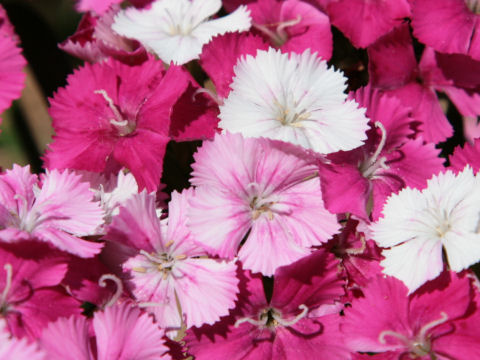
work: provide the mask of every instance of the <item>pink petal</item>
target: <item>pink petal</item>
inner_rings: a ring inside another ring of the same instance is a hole
[[[40,341],[43,349],[47,352],[49,359],[56,360],[94,360],[95,358],[92,353],[90,343],[87,319],[82,316],[72,316],[68,318],[61,318],[54,322],[50,323],[43,333]]]
[[[163,331],[159,329],[157,325],[153,323],[153,319],[145,313],[141,313],[139,309],[131,307],[129,304],[124,304],[106,308],[103,312],[96,313],[93,320],[93,326],[96,334],[98,353],[98,360],[116,359],[121,360],[127,360],[135,358],[139,360],[162,359],[172,359],[166,353],[169,349],[164,345],[163,336]]]
[[[330,2],[327,6],[327,13],[329,14],[332,24],[339,28],[351,41],[354,46],[364,48],[370,45],[377,39],[402,23],[404,18],[410,17],[410,6],[406,0],[392,0],[382,1],[376,0],[372,1],[360,0],[340,0]],[[351,20],[356,18],[356,22]]]
[[[451,167],[458,172],[463,171],[466,165],[470,165],[476,174],[480,169],[480,139],[475,139],[473,144],[464,144],[463,148],[458,146],[455,148],[453,153],[450,157],[450,161]]]
[[[76,6],[77,10],[81,12],[93,11],[100,15],[107,11],[110,7],[111,5],[120,3],[122,1],[120,0],[79,0]]]
[[[234,67],[241,56],[255,55],[258,49],[267,50],[268,46],[260,37],[249,34],[235,32],[237,33],[228,33],[220,36],[214,37],[212,41],[204,46],[200,58],[200,63],[202,67],[214,83],[217,93],[220,98],[226,98],[230,90],[230,85],[234,76]]]
[[[175,289],[182,311],[184,315],[187,328],[194,326],[199,327],[206,323],[211,325],[220,319],[220,317],[228,315],[230,309],[234,308],[238,290],[238,280],[236,276],[236,266],[233,262],[217,261],[213,259],[197,259],[189,259],[184,261],[179,265],[179,269],[185,276],[177,280],[175,285]]]

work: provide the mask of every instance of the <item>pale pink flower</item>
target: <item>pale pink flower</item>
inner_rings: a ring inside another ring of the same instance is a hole
[[[243,6],[230,15],[220,18],[209,20],[209,18],[218,12],[222,5],[221,0],[155,0],[149,8],[139,10],[134,8],[128,8],[116,16],[112,29],[121,35],[137,40],[166,63],[171,63],[181,65],[198,58],[202,50],[202,46],[208,43],[214,36],[223,34],[227,32],[246,31],[251,27],[251,20],[248,10]]]
[[[25,339],[18,339],[10,335],[10,334],[5,328],[6,324],[3,319],[0,319],[0,360],[47,360],[45,351],[39,349],[38,345],[35,343],[30,343]]]
[[[169,204],[168,218],[160,222],[155,211],[155,197],[144,192],[130,198],[114,219],[105,238],[126,246],[129,258],[123,265],[124,271],[129,273],[129,288],[141,306],[154,313],[158,324],[170,331],[169,335],[180,329],[183,323],[188,327],[212,324],[227,314],[234,306],[237,290],[236,265],[232,262],[208,259],[204,250],[196,244],[186,225],[186,217],[187,199],[192,196],[192,190],[186,190],[182,194],[172,193],[172,199]]]
[[[319,153],[326,154],[342,150],[348,150],[361,146],[366,138],[365,133],[368,127],[364,109],[360,109],[355,101],[346,99],[346,79],[341,72],[328,67],[326,62],[308,49],[301,54],[285,54],[271,48],[267,51],[258,51],[255,57],[248,55],[240,60],[235,67],[235,77],[231,85],[232,90],[220,108],[220,120],[219,127],[226,131],[239,133],[247,137],[263,137],[288,142]]]
[[[81,176],[67,171],[60,172],[53,170],[41,176],[40,182],[36,175],[31,175],[29,166],[21,167],[15,164],[12,170],[8,170],[0,176],[0,240],[8,243],[29,239],[36,239],[49,243],[62,250],[83,257],[91,257],[100,252],[103,244],[82,240],[81,236],[95,235],[97,227],[103,223],[103,212],[98,203],[93,201],[93,194],[89,189],[89,184],[81,181]]]
[[[442,251],[444,250],[450,269],[457,272],[461,271],[480,260],[480,235],[479,231],[480,197],[480,178],[474,176],[471,168],[467,166],[464,170],[456,175],[450,171],[433,176],[427,183],[425,190],[406,188],[388,198],[383,209],[383,217],[371,225],[372,237],[380,247],[387,248],[381,252],[385,258],[381,263],[384,273],[400,279],[408,288],[410,294],[426,282],[437,277],[444,268]]]
[[[311,247],[326,242],[339,228],[336,217],[324,208],[317,170],[316,161],[301,150],[285,143],[272,141],[266,139],[244,138],[239,134],[226,134],[216,136],[213,142],[205,142],[195,155],[191,183],[197,187],[195,195],[190,202],[188,225],[194,234],[196,240],[210,252],[231,259],[238,255],[245,268],[268,276],[272,275],[278,267],[292,263],[311,252]],[[248,232],[246,242],[240,246]]]
[[[41,344],[51,360],[171,360],[171,356],[167,354],[168,349],[164,344],[164,332],[155,324],[150,316],[126,303],[109,307],[101,312],[96,312],[92,322],[82,316],[73,316],[69,318],[62,318],[51,324],[44,330],[41,339]],[[93,335],[90,331],[90,324],[93,324]],[[91,347],[95,346],[95,352]]]
[[[78,11],[83,12],[92,11],[100,15],[106,12],[112,5],[121,3],[124,0],[78,0],[77,3],[76,7]]]

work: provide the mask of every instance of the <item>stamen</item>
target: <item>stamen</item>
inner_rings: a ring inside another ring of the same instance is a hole
[[[142,273],[146,273],[147,272],[146,268],[142,267],[133,267],[132,270],[136,272]]]
[[[121,124],[124,120],[117,107],[104,89],[94,90],[94,94],[98,94],[102,95],[106,102],[118,121],[117,122]],[[114,120],[112,118],[111,122],[116,120]]]
[[[423,326],[420,331],[418,335],[419,342],[424,343],[426,339],[426,333],[433,328],[439,325],[444,323],[448,320],[448,316],[445,312],[441,312],[441,316],[440,318],[429,323]]]
[[[106,287],[106,280],[110,280],[114,282],[117,286],[115,294],[112,297],[105,305],[105,307],[108,307],[114,305],[121,296],[123,292],[123,285],[121,280],[116,276],[112,274],[105,274],[100,277],[99,282],[98,282],[101,287]]]
[[[186,259],[188,257],[184,254],[179,255],[175,256],[175,259],[180,260]]]
[[[224,103],[223,99],[219,97],[216,93],[209,89],[204,88],[200,88],[196,90],[192,96],[192,101],[195,102],[196,98],[197,95],[203,93],[204,93],[210,96],[213,101],[218,105],[220,106],[224,104]]]
[[[157,263],[162,261],[153,255],[142,249],[140,251],[140,255],[141,254],[147,258],[149,260]]]
[[[249,317],[239,318],[235,323],[234,326],[236,328],[241,324],[247,322],[254,325],[259,327],[267,325],[266,324],[268,320],[266,316],[265,319],[261,320],[255,320]]]
[[[285,327],[287,327],[291,326],[295,324],[306,316],[309,310],[307,306],[303,304],[302,304],[298,307],[303,311],[291,320],[288,321],[281,318],[276,312],[272,312],[272,317],[281,325]]]
[[[404,344],[407,346],[410,344],[410,340],[405,336],[401,334],[394,331],[388,330],[384,330],[386,331],[382,331],[379,336],[379,342],[382,344],[386,344],[386,342],[385,338],[388,336],[393,337],[399,340]]]
[[[6,299],[11,288],[13,273],[13,269],[11,264],[8,263],[4,265],[4,269],[6,272],[6,280],[5,285],[0,301],[0,306],[4,305],[6,301]]]
[[[174,240],[171,240],[167,242],[164,246],[166,248],[170,247],[172,244],[173,246]]]

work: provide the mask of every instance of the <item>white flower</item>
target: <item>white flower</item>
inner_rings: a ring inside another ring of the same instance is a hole
[[[475,177],[471,168],[467,166],[462,172],[456,175],[450,171],[436,175],[428,181],[427,188],[422,191],[416,189],[406,188],[388,198],[383,210],[383,217],[370,226],[373,233],[373,238],[380,247],[389,248],[381,253],[386,257],[381,263],[384,268],[383,272],[388,275],[392,275],[405,283],[411,293],[427,281],[435,278],[443,271],[442,248],[445,252],[450,269],[457,272],[467,268],[480,260],[480,176]]]
[[[292,143],[322,154],[326,154],[342,150],[350,150],[363,144],[366,134],[368,120],[364,115],[365,109],[359,109],[356,102],[346,100],[347,96],[344,92],[346,88],[346,79],[341,72],[328,68],[326,62],[308,50],[301,54],[284,54],[271,48],[267,51],[258,51],[256,57],[248,56],[240,60],[234,69],[235,75],[229,95],[220,108],[220,127],[224,130],[240,133],[247,137],[265,137]]]
[[[241,6],[228,16],[212,20],[207,20],[223,6],[221,0],[158,0],[153,2],[150,8],[142,9],[129,8],[121,12],[116,16],[112,29],[121,35],[137,40],[150,51],[158,55],[160,59],[167,63],[172,61],[176,64],[181,65],[199,57],[203,46],[211,40],[214,36],[223,34],[227,32],[246,31],[251,27],[251,19],[249,11],[245,6]]]

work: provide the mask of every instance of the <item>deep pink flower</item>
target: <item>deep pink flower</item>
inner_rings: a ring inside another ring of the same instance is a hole
[[[424,144],[421,139],[412,140],[413,132],[411,128],[414,120],[410,117],[410,108],[406,107],[397,99],[386,94],[373,89],[369,86],[358,90],[353,97],[362,106],[367,108],[366,114],[371,120],[371,128],[367,133],[368,139],[364,145],[351,151],[334,153],[327,156],[329,163],[320,166],[320,174],[322,190],[327,209],[334,213],[349,212],[367,221],[371,219],[377,219],[388,196],[406,186],[421,188],[426,187],[426,180],[442,169],[443,160],[438,157],[440,151],[434,148],[434,144]]]
[[[462,172],[466,165],[470,165],[472,168],[474,173],[477,173],[480,169],[480,139],[475,139],[474,143],[472,144],[465,143],[463,148],[459,146],[455,148],[453,154],[449,157],[451,168],[458,172]]]
[[[278,268],[273,279],[273,294],[270,301],[266,300],[261,276],[245,272],[242,277],[243,283],[238,306],[229,316],[213,326],[206,326],[188,331],[185,340],[188,351],[197,360],[222,360],[227,358],[233,360],[297,360],[318,359],[341,360],[350,359],[349,350],[345,348],[339,329],[339,307],[336,303],[344,293],[344,283],[338,272],[338,263],[332,255],[322,250],[318,251],[288,266]]]
[[[395,356],[389,354],[385,358],[397,359],[401,358],[438,359],[473,359],[479,356],[478,342],[480,338],[478,328],[479,314],[473,301],[473,292],[468,276],[458,277],[454,272],[445,272],[442,277],[430,283],[413,294],[407,296],[408,288],[400,281],[391,277],[376,277],[363,289],[364,297],[352,301],[352,308],[345,310],[345,317],[341,328],[345,335],[345,343],[354,351],[379,353],[393,352]]]
[[[380,37],[390,32],[393,28],[402,24],[405,18],[410,17],[410,6],[407,0],[329,0],[326,5],[326,11],[330,18],[331,23],[339,28],[351,41],[354,46],[364,48],[369,46]]]
[[[155,197],[144,192],[133,197],[120,210],[120,214],[114,218],[105,238],[127,247],[123,267],[129,278],[129,288],[139,303],[153,313],[160,326],[174,332],[180,329],[183,323],[188,327],[212,324],[222,316],[225,316],[234,305],[238,290],[238,280],[236,276],[236,265],[232,262],[221,261],[207,258],[204,250],[196,244],[186,225],[187,199],[192,196],[193,188],[180,194],[173,192],[169,207],[168,218],[160,222],[155,211]]]
[[[100,252],[103,244],[87,241],[79,238],[83,236],[95,235],[97,229],[103,222],[103,212],[98,203],[93,201],[93,194],[89,189],[89,184],[81,181],[81,177],[68,171],[59,172],[55,170],[48,172],[39,179],[30,173],[29,166],[21,167],[15,164],[12,169],[0,175],[0,241],[11,243],[28,239],[36,239],[49,243],[62,250],[83,257],[91,257]]]
[[[239,134],[218,134],[212,142],[205,142],[195,155],[191,183],[197,186],[195,196],[191,199],[188,214],[189,220],[188,225],[194,234],[195,239],[211,253],[227,258],[234,258],[237,253],[245,268],[268,276],[273,274],[279,266],[290,264],[311,252],[311,247],[326,242],[339,228],[336,218],[324,208],[315,159],[292,145],[262,138],[244,138]],[[240,246],[247,233],[249,238]]]
[[[422,136],[425,141],[436,143],[444,141],[453,134],[453,130],[440,105],[435,90],[445,91],[444,85],[448,85],[439,75],[438,69],[432,62],[428,48],[424,53],[422,59],[417,66],[411,38],[408,27],[405,25],[380,38],[377,42],[368,48],[370,83],[373,87],[379,88],[391,95],[399,98],[402,104],[412,109],[412,117],[421,123]]]
[[[327,60],[331,58],[333,45],[329,17],[313,6],[303,1],[297,0],[288,0],[284,1],[272,0],[258,0],[255,2],[248,4],[252,16],[253,28],[265,37],[275,47],[279,48],[284,52],[295,52],[301,54],[308,48],[312,53],[316,52],[320,57]]]
[[[480,60],[480,45],[479,32],[480,26],[479,21],[480,3],[476,0],[423,0],[419,1],[415,1],[412,8],[412,26],[414,35],[422,42],[438,51],[446,53],[457,53],[469,55],[475,59]]]
[[[70,54],[84,60],[91,62],[97,62],[108,59],[110,57],[129,65],[137,65],[142,63],[148,59],[146,50],[136,41],[125,38],[114,32],[111,28],[115,16],[121,8],[118,6],[112,6],[112,8],[104,14],[100,16],[88,12],[82,18],[75,33],[68,38],[63,42],[59,44],[59,47]]]
[[[105,62],[91,65],[87,64],[68,77],[68,85],[58,90],[51,102],[50,114],[53,118],[53,126],[57,134],[46,155],[46,168],[69,168],[99,172],[104,172],[108,162],[113,160],[119,167],[125,166],[133,173],[140,188],[146,188],[150,191],[156,190],[159,185],[166,145],[169,140],[170,119],[173,107],[188,85],[189,78],[184,70],[176,66],[172,66],[165,72],[161,61],[151,59],[138,66],[131,67],[111,59]]]
[[[59,317],[80,313],[80,303],[66,294],[60,284],[67,271],[67,258],[43,244],[32,242],[26,242],[21,245],[13,245],[0,247],[0,287],[1,291],[0,298],[0,317],[6,321],[8,330],[16,337],[27,337],[31,339],[36,339],[48,323],[55,320]]]
[[[200,64],[209,76],[215,86],[216,92],[220,99],[226,98],[231,90],[230,85],[232,83],[234,75],[234,67],[241,56],[248,55],[256,55],[257,50],[268,50],[268,45],[260,37],[250,34],[249,33],[229,33],[219,36],[213,38],[211,42],[205,45],[200,56]]]
[[[124,304],[107,307],[103,312],[96,312],[92,322],[84,317],[78,316],[73,316],[69,318],[62,318],[49,325],[42,334],[41,343],[50,360],[170,360],[171,356],[165,353],[169,350],[164,344],[163,336],[164,332],[154,323],[152,318],[129,304]],[[93,331],[89,330],[92,323]]]
[[[13,32],[13,28],[7,18],[4,9],[0,5],[0,114],[10,106],[13,100],[19,98],[25,82],[25,73],[22,71],[26,64],[25,60],[21,53],[21,50],[18,46],[18,40],[16,36]]]

